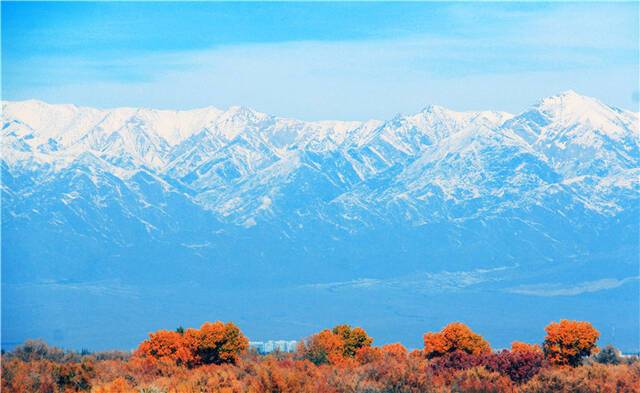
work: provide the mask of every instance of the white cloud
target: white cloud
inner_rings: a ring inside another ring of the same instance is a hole
[[[507,292],[525,295],[546,297],[565,296],[574,296],[586,293],[590,293],[617,288],[629,282],[640,280],[640,276],[633,276],[622,279],[617,279],[609,278],[592,281],[588,281],[570,285],[554,283],[529,285],[510,288],[506,290]]]

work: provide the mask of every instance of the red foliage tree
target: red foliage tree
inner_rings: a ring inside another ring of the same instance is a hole
[[[452,352],[447,352],[440,356],[431,359],[431,368],[436,372],[440,372],[450,370],[463,370],[483,365],[483,360],[482,356],[471,354],[461,350],[456,350]]]
[[[491,354],[484,355],[482,363],[487,369],[498,372],[509,377],[513,382],[522,383],[527,381],[536,375],[542,367],[544,358],[542,352],[538,352],[531,350],[509,351],[506,350]]]

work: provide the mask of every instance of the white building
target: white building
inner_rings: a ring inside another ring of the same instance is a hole
[[[275,351],[284,352],[295,352],[297,345],[297,340],[269,340],[264,342],[262,341],[251,341],[249,344],[250,348],[255,350],[261,354],[267,354]]]

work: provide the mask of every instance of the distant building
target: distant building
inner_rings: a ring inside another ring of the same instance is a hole
[[[249,344],[250,348],[261,354],[266,354],[277,351],[282,352],[295,352],[297,345],[297,340],[269,340],[267,341],[251,341]]]
[[[260,341],[250,341],[249,344],[249,348],[259,353],[263,353],[264,349],[264,342]]]

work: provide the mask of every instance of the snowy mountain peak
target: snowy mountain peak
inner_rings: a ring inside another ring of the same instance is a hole
[[[416,116],[421,116],[425,118],[435,119],[450,120],[461,122],[469,122],[473,123],[482,122],[486,122],[493,126],[501,125],[505,121],[513,117],[511,113],[496,111],[465,111],[461,112],[452,110],[438,105],[428,105],[421,110]]]
[[[569,90],[562,93],[541,100],[535,107],[540,111],[551,116],[560,116],[576,118],[579,116],[588,116],[608,110],[610,108],[594,98],[581,95],[572,90]]]
[[[253,118],[259,116],[267,116],[266,114],[258,112],[251,108],[243,106],[230,106],[225,113],[225,115],[230,117],[245,118]]]

